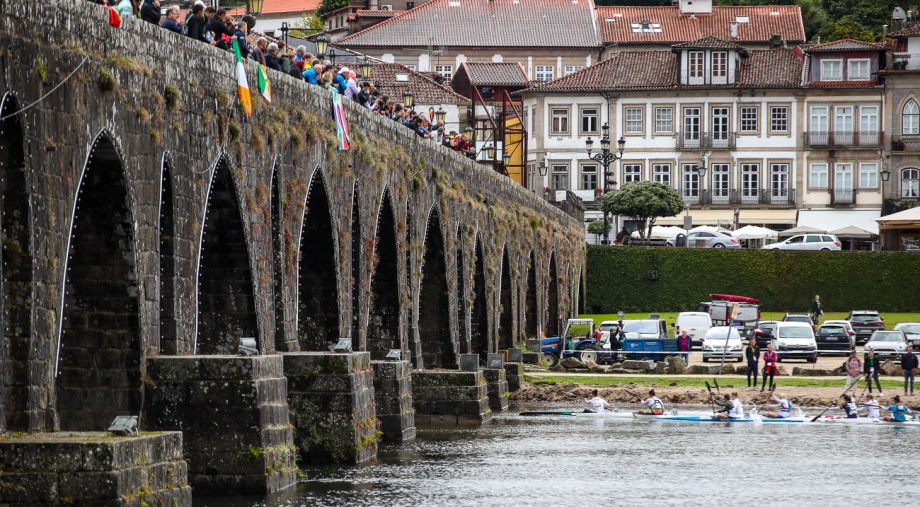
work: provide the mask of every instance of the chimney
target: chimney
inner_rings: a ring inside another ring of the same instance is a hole
[[[892,30],[897,31],[901,30],[905,28],[905,20],[907,19],[907,15],[901,7],[894,7],[892,15]]]
[[[770,43],[772,48],[782,47],[783,43],[783,42],[780,34],[774,34],[771,36]]]
[[[734,21],[730,22],[730,37],[734,39],[739,37],[739,26],[738,22]]]
[[[888,26],[889,25],[885,24],[883,25],[882,26],[883,30],[882,35],[882,43],[885,43],[888,31]]]

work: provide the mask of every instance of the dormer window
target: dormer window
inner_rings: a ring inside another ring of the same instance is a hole
[[[823,59],[825,60],[821,60],[821,81],[842,81],[842,60],[837,59],[833,60]]]
[[[656,23],[645,20],[640,23],[631,23],[631,28],[634,33],[661,33],[661,27],[660,23]]]
[[[704,84],[704,59],[705,53],[702,51],[689,51],[689,84]]]
[[[725,85],[737,83],[739,60],[748,56],[746,50],[739,45],[712,37],[707,37],[690,43],[686,43],[673,46],[672,51],[679,54],[680,78],[680,85]]]
[[[712,84],[727,84],[728,53],[723,51],[717,51],[712,53]]]
[[[847,61],[848,69],[848,80],[854,81],[863,80],[869,80],[869,71],[870,59],[850,59]]]

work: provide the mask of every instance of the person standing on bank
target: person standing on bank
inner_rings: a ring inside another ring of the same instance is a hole
[[[853,389],[855,394],[857,384],[862,372],[862,364],[855,349],[851,351],[849,359],[845,363],[845,365],[847,376],[844,393],[846,393]]]
[[[768,344],[767,351],[763,354],[763,358],[765,365],[763,371],[763,382],[761,392],[764,392],[767,382],[768,376],[770,382],[771,392],[775,390],[774,376],[778,373],[778,369],[776,365],[777,357],[772,344]]]
[[[756,386],[758,382],[758,366],[760,353],[760,349],[756,346],[756,341],[751,339],[745,349],[745,355],[747,362],[747,390],[756,390]],[[752,376],[753,378],[753,385],[752,382]]]
[[[870,394],[872,393],[872,380],[874,380],[877,387],[879,396],[884,396],[880,383],[878,375],[879,375],[879,362],[873,349],[870,349],[865,353],[863,369]]]
[[[824,314],[822,309],[819,295],[816,295],[812,302],[811,309],[813,321],[816,326],[819,321],[819,316]]]
[[[677,340],[677,346],[679,354],[684,360],[686,365],[689,365],[689,356],[692,346],[692,341],[686,329],[683,329],[680,335]]]
[[[918,368],[918,357],[914,355],[912,346],[908,345],[906,352],[901,358],[901,366],[904,373],[904,394],[908,395],[908,382],[909,380],[910,395],[914,395],[914,389],[915,375]]]

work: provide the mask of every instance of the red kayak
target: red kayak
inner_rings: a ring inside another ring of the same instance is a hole
[[[759,303],[758,299],[743,296],[724,294],[711,294],[710,297],[714,300],[718,300],[734,302],[751,303]]]

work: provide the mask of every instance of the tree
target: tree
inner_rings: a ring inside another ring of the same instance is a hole
[[[869,42],[875,42],[876,36],[870,28],[864,25],[853,16],[847,15],[836,21],[824,25],[819,31],[822,43],[845,39],[851,39]]]
[[[293,37],[304,38],[322,32],[325,27],[325,22],[322,18],[315,14],[309,16],[305,13],[301,13],[301,19],[294,23],[290,33]]]
[[[316,17],[320,17],[327,13],[349,5],[349,0],[322,0],[320,4],[315,13]]]
[[[588,225],[587,232],[591,234],[600,235],[604,234],[604,224],[603,220],[595,220]]]
[[[676,216],[682,211],[684,206],[683,201],[679,193],[669,185],[648,181],[626,183],[619,191],[605,194],[602,201],[602,211],[625,216],[641,221],[644,226],[639,231],[643,239],[647,237],[645,229],[646,222],[649,236],[656,219],[660,217]]]

